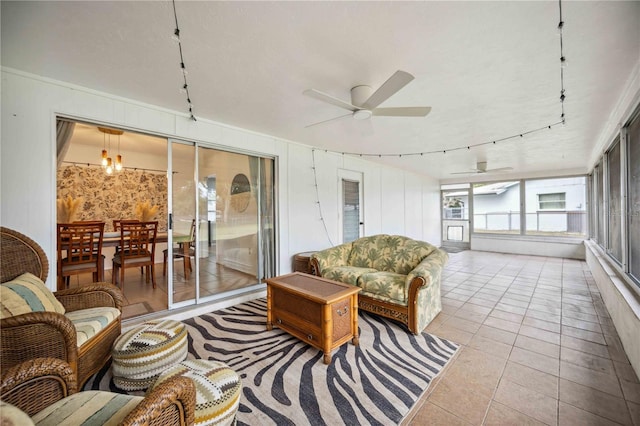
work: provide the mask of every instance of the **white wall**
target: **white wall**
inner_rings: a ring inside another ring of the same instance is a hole
[[[276,189],[278,208],[278,273],[291,271],[291,258],[295,253],[324,248],[337,243],[339,207],[337,197],[338,169],[360,171],[363,175],[365,234],[370,235],[383,232],[402,234],[428,241],[435,245],[440,245],[439,185],[436,180],[363,160],[315,150],[319,198],[316,194],[311,147],[201,119],[194,123],[183,114],[88,89],[3,68],[2,73],[1,115],[2,119],[0,159],[0,222],[5,226],[27,234],[42,246],[50,261],[49,286],[55,288],[55,200],[56,189],[55,118],[58,114],[91,122],[185,140],[197,141],[210,146],[241,150],[263,156],[273,156],[277,163]],[[324,220],[319,219],[318,197]]]

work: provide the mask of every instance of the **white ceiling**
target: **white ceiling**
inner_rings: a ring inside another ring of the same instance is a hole
[[[559,12],[558,1],[512,2],[203,2],[176,1],[176,6],[195,117],[221,122],[329,150],[376,154],[395,154],[446,150],[508,137],[560,121]],[[171,1],[105,2],[11,2],[2,0],[2,65],[183,112],[187,112],[186,97],[178,91],[182,84],[177,44],[171,39],[175,26]],[[640,58],[640,2],[562,2],[565,25],[563,41],[568,64],[564,79],[566,124],[502,143],[443,154],[374,159],[443,179],[455,177],[450,173],[473,167],[477,161],[488,161],[488,168],[513,167],[517,173],[579,169],[587,170],[590,155]],[[301,94],[311,87],[349,102],[349,88],[362,84],[378,87],[398,69],[412,73],[416,79],[380,106],[432,106],[432,112],[425,118],[374,117],[369,121],[341,120],[305,129],[308,124],[343,115],[344,111]]]

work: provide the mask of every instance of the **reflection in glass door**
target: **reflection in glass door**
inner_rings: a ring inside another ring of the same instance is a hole
[[[199,253],[199,298],[213,297],[221,293],[237,292],[253,286],[274,275],[275,269],[273,227],[274,209],[273,200],[274,160],[227,152],[198,146],[198,198],[199,214],[197,238]]]

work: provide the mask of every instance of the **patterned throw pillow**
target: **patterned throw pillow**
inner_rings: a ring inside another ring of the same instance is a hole
[[[1,307],[0,318],[5,318],[26,313],[43,311],[56,312],[61,314],[65,314],[65,308],[55,297],[39,278],[30,273],[25,273],[11,281],[0,284],[0,303]]]

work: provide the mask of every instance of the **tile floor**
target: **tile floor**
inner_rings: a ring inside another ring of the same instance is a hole
[[[151,283],[146,283],[145,276],[141,274],[139,268],[129,268],[125,270],[123,320],[129,319],[134,317],[151,313],[164,311],[168,309],[168,294],[167,277],[162,275],[163,265],[160,263],[155,265],[156,290]],[[200,296],[204,297],[246,287],[254,284],[258,281],[254,276],[220,265],[215,261],[215,257],[200,259]],[[195,298],[195,276],[191,274],[189,280],[185,279],[183,266],[180,260],[175,260],[174,265],[174,301],[178,302]],[[93,282],[92,273],[71,276],[70,284],[71,288]],[[105,281],[111,283],[112,277],[111,270],[105,270]]]
[[[412,417],[405,420],[404,425],[640,425],[640,383],[625,354],[615,329],[586,263],[575,260],[466,251],[453,254],[443,274],[442,291],[443,310],[427,328],[428,332],[461,344],[461,350],[439,379],[433,383]]]

